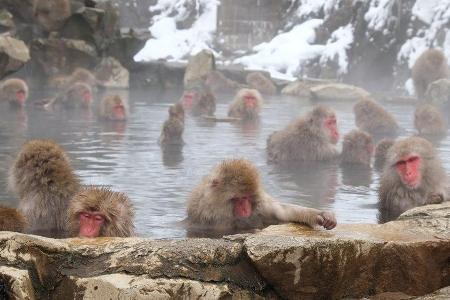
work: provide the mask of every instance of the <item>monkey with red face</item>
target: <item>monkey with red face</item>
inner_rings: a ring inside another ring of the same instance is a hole
[[[429,204],[438,203],[447,200],[447,184],[448,184],[446,172],[431,143],[424,139],[419,137],[409,137],[395,142],[388,151],[386,163],[380,182],[378,193],[379,195],[379,207],[380,213],[379,218],[380,222],[385,222],[396,218],[405,211],[414,207]]]
[[[183,106],[184,110],[189,112],[195,116],[203,116],[201,115],[209,116],[213,116],[215,112],[216,108],[216,99],[214,95],[207,87],[203,86],[197,86],[193,88],[185,91],[179,101]]]
[[[229,108],[228,115],[230,117],[238,118],[242,120],[249,120],[258,118],[259,114],[261,110],[262,102],[262,98],[260,94],[257,90],[253,89],[240,89],[234,99],[231,103]]]
[[[104,97],[100,103],[99,112],[99,117],[104,120],[117,121],[125,121],[128,116],[128,103],[124,98],[119,95],[109,95]]]
[[[324,161],[333,159],[339,156],[336,146],[339,139],[339,132],[338,130],[336,116],[333,110],[327,107],[319,105],[309,112],[304,116],[288,125],[287,127],[270,135],[267,141],[267,149],[269,160],[276,162],[287,161]]]
[[[9,103],[11,107],[21,107],[25,106],[26,101],[28,97],[28,85],[24,80],[16,78],[12,78],[4,81],[0,86],[0,99]]]
[[[336,221],[334,213],[295,205],[284,204],[276,201],[264,191],[258,172],[254,165],[247,160],[241,159],[226,160],[214,167],[210,174],[204,177],[199,185],[194,188],[188,200],[187,209],[187,221],[191,232],[207,230],[213,233],[232,233],[251,229],[262,228],[268,225],[286,222],[297,222],[306,224],[312,227],[319,226],[329,230],[336,226]]]

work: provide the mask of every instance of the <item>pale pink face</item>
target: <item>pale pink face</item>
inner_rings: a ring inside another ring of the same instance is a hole
[[[186,92],[183,96],[182,102],[183,106],[185,109],[189,109],[192,108],[195,95],[195,92]]]
[[[20,90],[18,91],[17,91],[15,95],[17,103],[21,106],[24,106],[26,101],[26,92],[24,90]]]
[[[125,107],[121,104],[117,104],[113,106],[112,111],[112,119],[116,121],[122,121],[126,120],[126,111]]]
[[[257,104],[257,100],[256,99],[253,95],[249,94],[248,94],[244,96],[244,101],[245,105],[248,109],[252,109],[256,108]]]
[[[233,203],[233,212],[235,217],[242,218],[247,218],[251,216],[252,215],[253,207],[252,205],[254,196],[250,195],[245,195],[243,196],[234,198],[231,200]]]
[[[83,102],[83,105],[87,107],[92,103],[92,93],[88,90],[84,90],[82,93],[81,97]]]
[[[339,140],[339,130],[338,132],[336,117],[334,116],[330,117],[328,117],[324,122],[324,126],[328,133],[331,143],[336,144]]]
[[[421,181],[421,172],[420,168],[422,163],[422,160],[419,155],[412,154],[407,156],[403,157],[398,161],[396,162],[395,167],[400,178],[402,182],[410,188],[415,189],[420,185]]]
[[[79,214],[79,222],[80,226],[79,229],[79,237],[92,238],[98,237],[100,234],[101,228],[105,221],[105,219],[103,215],[97,212],[86,211]]]

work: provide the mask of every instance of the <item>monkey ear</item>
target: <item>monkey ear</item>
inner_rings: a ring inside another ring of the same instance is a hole
[[[219,184],[219,180],[215,179],[213,179],[211,183],[211,187],[217,187]]]

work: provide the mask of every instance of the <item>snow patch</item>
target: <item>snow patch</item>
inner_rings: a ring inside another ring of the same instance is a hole
[[[349,49],[354,39],[354,27],[350,22],[348,25],[340,27],[332,33],[330,38],[325,47],[320,60],[321,63],[325,63],[330,60],[333,61],[337,59],[338,64],[339,68],[338,70],[338,74],[344,74],[347,72],[348,64],[348,60],[347,49]]]
[[[389,0],[382,0],[378,1],[371,1],[370,7],[364,16],[365,21],[368,22],[368,28],[373,30],[380,31],[385,27],[390,16],[392,7],[395,1]]]

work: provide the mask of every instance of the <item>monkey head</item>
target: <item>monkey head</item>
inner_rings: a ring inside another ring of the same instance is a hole
[[[168,110],[169,114],[169,118],[176,118],[184,122],[184,116],[185,114],[183,106],[181,103],[177,103],[174,105],[170,106]]]
[[[435,151],[431,143],[424,139],[419,137],[411,137],[395,142],[388,152],[387,162],[390,167],[394,169],[396,174],[404,185],[409,189],[414,190],[420,188],[422,184],[423,178],[428,178],[428,174],[430,171],[432,163],[437,160]]]
[[[132,236],[134,229],[133,221],[134,211],[131,202],[124,193],[114,192],[107,188],[86,187],[75,195],[72,199],[68,211],[69,227],[73,236],[88,238],[101,237],[123,237]]]
[[[113,95],[110,99],[110,102],[108,103],[109,107],[108,106],[109,119],[115,121],[125,121],[127,117],[127,108],[125,103],[121,96],[117,95]]]
[[[226,214],[231,218],[249,218],[258,204],[257,201],[260,191],[259,174],[257,170],[249,161],[242,159],[232,159],[224,161],[215,168],[212,179],[210,183],[210,187],[215,199],[218,201],[217,206],[227,208]]]
[[[11,106],[17,107],[21,107],[25,106],[25,103],[28,97],[28,86],[24,81],[20,79],[13,78],[5,81],[2,85],[2,92],[6,97]]]
[[[446,128],[444,119],[440,111],[430,104],[421,104],[416,110],[414,116],[414,123],[415,127],[419,132],[421,134],[430,135],[434,135],[445,134]]]
[[[71,86],[67,92],[67,101],[71,102],[73,103],[67,103],[68,106],[73,106],[73,107],[77,106],[78,103],[80,107],[89,108],[93,100],[92,91],[89,85],[85,84],[86,83],[76,82],[72,87]]]
[[[309,115],[308,120],[313,131],[315,131],[319,134],[325,135],[327,140],[332,144],[336,144],[339,140],[340,134],[339,136],[339,131],[337,125],[337,121],[335,113],[330,108],[320,105],[315,107]]]
[[[347,134],[344,138],[343,143],[342,154],[346,153],[352,156],[348,159],[369,165],[372,154],[373,156],[374,148],[373,141],[371,135],[363,131],[358,129],[354,129]]]

